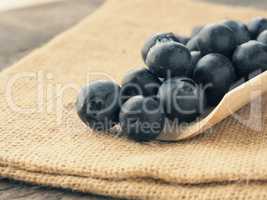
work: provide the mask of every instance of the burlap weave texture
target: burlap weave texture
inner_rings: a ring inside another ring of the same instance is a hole
[[[160,143],[140,144],[121,138],[117,138],[110,135],[92,133],[79,121],[74,105],[77,93],[76,89],[88,81],[88,72],[94,73],[92,79],[102,77],[104,72],[119,82],[125,72],[132,68],[143,65],[140,54],[140,49],[145,39],[152,33],[171,31],[183,34],[189,34],[193,26],[214,22],[227,18],[239,19],[245,21],[257,16],[266,16],[266,12],[244,8],[233,8],[190,0],[122,0],[108,0],[98,11],[73,28],[10,68],[2,72],[0,76],[0,175],[16,179],[40,184],[73,189],[81,191],[133,199],[267,199],[267,131],[265,127],[259,132],[246,127],[231,116],[214,127],[211,132],[190,140],[176,143]],[[38,109],[28,113],[18,111],[11,105],[8,96],[8,89],[12,85],[12,102],[19,108],[29,111],[30,108]],[[263,124],[267,123],[267,105],[263,97],[262,102]],[[246,106],[237,113],[243,118],[249,117],[250,106]],[[50,92],[63,87],[69,88],[63,92]],[[41,100],[37,100],[38,91],[43,91]],[[37,80],[38,76],[41,80],[41,87]]]

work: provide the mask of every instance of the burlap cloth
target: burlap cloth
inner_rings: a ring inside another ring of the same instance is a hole
[[[189,34],[193,26],[217,21],[221,19],[228,18],[247,20],[255,16],[267,16],[266,12],[243,8],[233,8],[188,0],[122,0],[108,0],[98,11],[71,30],[58,37],[51,42],[10,68],[0,74],[0,106],[1,110],[0,119],[0,175],[33,183],[72,189],[80,191],[133,199],[267,199],[267,131],[265,126],[261,132],[254,131],[230,117],[214,127],[211,133],[205,134],[191,140],[175,143],[163,143],[141,144],[108,135],[92,133],[81,122],[77,117],[74,105],[77,93],[76,89],[70,89],[70,85],[75,88],[86,83],[88,72],[104,72],[119,82],[125,72],[134,67],[143,65],[140,55],[140,49],[145,39],[154,32],[169,31],[185,34]],[[246,106],[238,112],[243,117],[249,116],[250,106]],[[263,100],[263,123],[267,122],[267,106]],[[25,113],[25,109],[36,108],[39,103],[39,109],[32,112]],[[52,91],[63,87],[68,88],[62,93]],[[41,98],[37,100],[37,91],[43,91]],[[11,100],[8,96],[10,86],[12,90]],[[36,75],[39,71],[39,84],[36,79]],[[104,76],[99,73],[92,78]],[[62,95],[64,101],[60,101]]]

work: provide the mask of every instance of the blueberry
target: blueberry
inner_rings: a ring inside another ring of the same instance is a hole
[[[204,27],[200,32],[197,37],[197,41],[196,42],[202,54],[205,55],[211,53],[217,53],[222,54],[226,56],[230,56],[237,45],[236,43],[235,36],[233,32],[230,28],[225,25],[221,24],[212,24]]]
[[[191,51],[200,51],[200,48],[198,42],[198,36],[196,36],[192,38],[187,42],[186,47]]]
[[[267,45],[267,30],[264,31],[258,36],[257,41],[261,42]]]
[[[199,60],[200,60],[202,56],[200,51],[192,51],[191,54],[192,62],[191,62],[193,66],[195,66]]]
[[[120,123],[122,128],[122,132],[126,134],[129,138],[138,141],[149,141],[157,138],[163,129],[164,125],[165,116],[163,112],[161,112],[160,106],[160,102],[155,98],[149,97],[145,97],[141,96],[136,96],[131,98],[122,106],[120,114]]]
[[[141,51],[142,56],[144,61],[146,61],[146,58],[148,53],[153,46],[159,42],[173,41],[180,42],[180,41],[176,36],[176,35],[170,32],[168,33],[158,33],[153,35],[148,39],[146,41]]]
[[[162,85],[159,90],[159,98],[166,115],[169,119],[173,120],[177,119],[179,123],[180,122],[190,122],[196,119],[202,111],[205,105],[205,100],[204,96],[201,92],[200,88],[197,85],[192,79],[186,78],[179,78],[175,77],[165,81]]]
[[[267,30],[267,20],[266,18],[258,17],[253,19],[248,23],[248,25],[247,26],[250,33],[252,39],[256,39],[260,33],[264,31],[265,30]]]
[[[191,70],[189,74],[188,73],[188,77],[192,77],[194,69],[198,61],[201,59],[202,55],[200,51],[191,51],[191,59],[192,57],[191,62]]]
[[[248,42],[250,39],[250,34],[246,25],[241,22],[232,20],[227,20],[222,23],[227,26],[233,31],[237,45],[239,45]]]
[[[217,105],[219,102],[228,91],[235,79],[235,73],[234,68],[230,60],[226,57],[220,54],[209,54],[200,59],[195,68],[193,74],[193,79],[198,83],[202,85],[205,91],[207,97],[207,101],[208,105],[213,106]]]
[[[200,26],[202,25],[198,26],[197,26],[193,28],[191,33],[191,37],[193,37],[197,36],[200,31],[201,31],[204,26]]]
[[[267,68],[267,45],[257,41],[250,41],[248,42],[243,44],[238,47],[235,51],[233,55],[233,62],[236,68],[237,74],[241,77],[246,77],[246,79],[248,75],[254,71],[261,70],[266,70]]]
[[[77,111],[80,118],[84,123],[93,129],[98,131],[107,130],[114,126],[118,121],[119,112],[120,108],[119,103],[119,99],[120,87],[115,83],[111,81],[102,80],[98,80],[91,83],[87,87],[82,88],[77,99],[76,106]]]
[[[191,66],[191,56],[189,51],[185,46],[181,44],[176,42],[170,41],[171,42],[166,42],[158,43],[152,47],[148,53],[146,60],[146,63],[150,70],[151,71],[159,77],[165,78],[171,76],[184,76],[189,73]]]
[[[184,36],[176,35],[177,41],[175,42],[178,42],[184,45],[188,44],[186,43],[192,38]]]
[[[121,91],[121,103],[123,103],[131,97],[134,96],[138,95],[149,96],[156,96],[156,95],[161,84],[161,81],[152,73],[147,69],[144,68],[140,69],[134,70],[128,73],[124,78],[122,82]]]

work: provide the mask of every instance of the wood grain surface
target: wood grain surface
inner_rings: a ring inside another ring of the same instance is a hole
[[[11,10],[15,9],[28,7],[33,6],[44,4],[51,2],[62,1],[60,0],[37,0],[39,1],[33,0],[1,0],[0,3],[0,11],[4,11]]]
[[[27,200],[108,200],[112,198],[98,196],[87,194],[77,193],[72,191],[56,189],[40,186],[36,186],[22,183],[5,179],[1,179],[0,182],[0,199],[3,200],[10,200],[14,199]]]
[[[43,45],[57,35],[76,24],[86,16],[93,12],[96,8],[100,6],[103,0],[65,0],[63,1],[55,2],[27,8],[20,9],[4,12],[0,12],[0,46],[1,44],[0,53],[0,69],[9,66],[26,55],[34,49]]]
[[[248,7],[246,6],[262,9],[266,9],[267,7],[267,1],[265,0],[204,0],[202,1],[207,1],[213,3],[217,3],[236,6],[243,6]]]

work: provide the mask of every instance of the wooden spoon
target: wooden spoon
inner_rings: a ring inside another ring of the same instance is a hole
[[[231,115],[250,102],[254,99],[260,96],[267,91],[267,71],[263,73],[246,82],[235,88],[227,93],[219,104],[204,118],[185,127],[179,127],[175,130],[171,129],[163,131],[157,139],[161,141],[177,141],[186,139],[191,138],[200,134],[204,132],[227,117]]]

